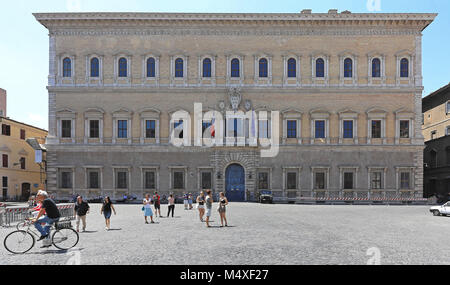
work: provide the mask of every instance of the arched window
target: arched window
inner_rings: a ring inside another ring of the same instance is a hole
[[[374,58],[372,61],[372,77],[376,77],[377,78],[381,77],[381,62],[379,58]]]
[[[211,76],[211,69],[212,64],[211,59],[207,58],[203,59],[203,77],[206,78],[210,78]]]
[[[71,59],[67,57],[63,59],[63,77],[70,77],[72,76],[71,69],[72,69],[71,64]]]
[[[120,58],[118,63],[119,67],[119,77],[126,77],[128,76],[127,59],[122,57],[123,58]]]
[[[259,76],[260,78],[264,78],[268,77],[268,63],[267,59],[263,58],[259,60]]]
[[[182,78],[184,76],[183,63],[183,59],[179,58],[178,57],[175,61],[175,77],[180,78]]]
[[[147,59],[147,77],[150,78],[154,78],[156,75],[156,70],[155,59],[152,57],[151,57]]]
[[[316,60],[316,77],[325,77],[324,62],[325,61],[321,58],[320,58]]]
[[[400,60],[400,77],[405,78],[409,77],[409,63],[408,59],[404,58]]]
[[[288,61],[288,78],[295,78],[297,76],[296,73],[296,60],[294,58],[290,58]]]
[[[90,77],[99,77],[99,59],[95,57],[91,59],[90,64]]]
[[[235,58],[231,60],[231,77],[240,77],[240,64],[239,59]]]
[[[344,61],[344,76],[345,78],[349,78],[353,77],[353,63],[352,59],[348,58],[347,57]]]

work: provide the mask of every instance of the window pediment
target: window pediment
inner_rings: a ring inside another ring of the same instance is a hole
[[[137,112],[139,113],[141,118],[159,118],[161,113],[158,109],[150,107],[146,107],[146,108],[141,109]]]
[[[56,111],[56,116],[58,117],[71,118],[75,118],[77,113],[73,110],[69,108],[61,108]]]
[[[284,118],[301,118],[302,114],[302,113],[299,109],[295,108],[288,108],[281,111],[281,112]]]
[[[126,108],[120,108],[112,112],[114,118],[115,117],[131,117],[133,114],[134,113],[130,110]]]
[[[329,117],[331,113],[326,109],[322,108],[318,108],[310,111],[310,114],[311,118],[315,119],[318,118],[329,118]]]

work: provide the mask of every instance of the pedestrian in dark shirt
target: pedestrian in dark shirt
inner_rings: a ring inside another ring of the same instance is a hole
[[[82,198],[82,196],[78,196],[77,198],[77,202],[75,203],[75,207],[74,209],[76,217],[76,229],[78,233],[79,231],[80,220],[81,220],[83,225],[82,229],[83,233],[86,229],[86,216],[89,212],[90,208],[87,202],[85,202]]]

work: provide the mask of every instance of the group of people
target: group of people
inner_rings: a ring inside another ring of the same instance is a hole
[[[44,239],[49,237],[51,225],[58,221],[61,215],[55,203],[44,190],[39,190],[36,196],[29,200],[29,206],[33,208],[34,217],[32,220],[36,228],[41,234],[40,240]],[[201,222],[205,222],[207,227],[211,227],[210,222],[214,200],[211,190],[207,190],[205,194],[202,190],[196,198],[197,207],[199,214],[199,218]],[[161,217],[161,198],[157,191],[153,196],[146,194],[143,203],[142,211],[144,211],[145,224],[154,223],[153,215]],[[82,196],[77,196],[74,209],[74,213],[76,217],[76,231],[80,232],[80,225],[82,225],[82,232],[86,231],[86,216],[90,211],[90,207],[88,203],[84,201]],[[105,218],[105,230],[110,230],[111,220],[112,213],[117,214],[110,197],[106,196],[103,200],[100,212]],[[226,215],[226,208],[228,201],[223,192],[220,192],[217,210],[220,216],[221,222],[221,227],[228,226]],[[175,197],[171,193],[168,198],[168,208],[167,217],[174,217],[175,203]],[[185,204],[185,209],[192,209],[192,194],[184,194],[184,198],[188,200]],[[152,204],[154,208],[154,214],[152,208]]]

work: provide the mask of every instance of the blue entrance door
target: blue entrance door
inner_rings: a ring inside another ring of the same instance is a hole
[[[245,201],[245,173],[244,169],[241,165],[237,164],[231,164],[226,170],[226,195],[228,200],[234,202]]]

